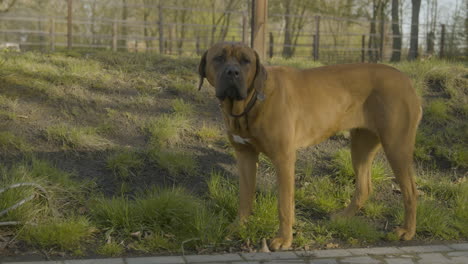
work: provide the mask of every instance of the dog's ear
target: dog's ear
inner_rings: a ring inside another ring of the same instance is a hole
[[[256,62],[256,71],[253,83],[253,88],[257,90],[257,92],[261,92],[263,91],[263,87],[268,76],[267,77],[267,72],[265,67],[261,64],[259,56],[257,52],[255,50]]]
[[[198,68],[200,80],[199,82],[199,86],[198,90],[201,90],[203,83],[205,77],[206,79],[206,62],[207,52],[209,51],[205,51],[200,61]]]

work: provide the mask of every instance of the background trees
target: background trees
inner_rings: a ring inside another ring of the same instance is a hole
[[[466,56],[468,28],[467,12],[468,0],[454,0],[452,13],[441,12],[446,7],[449,0],[273,0],[269,0],[269,23],[268,28],[274,41],[271,49],[276,49],[276,54],[287,58],[295,56],[312,56],[315,38],[320,34],[320,56],[330,58],[334,56],[348,56],[360,57],[363,51],[366,61],[377,61],[383,59],[398,61],[402,57],[414,59],[420,54],[438,54],[441,49],[441,23],[446,24],[446,34],[444,52],[446,56]],[[197,52],[218,41],[248,41],[250,22],[250,1],[240,0],[177,0],[171,1],[149,0],[73,0],[73,19],[74,43],[81,46],[110,47],[113,38],[117,38],[118,48],[122,50],[137,50],[158,51],[162,53],[180,54]],[[47,35],[51,27],[51,18],[55,19],[54,24],[56,32],[66,32],[66,12],[67,0],[0,0],[0,14],[6,16],[25,17],[27,21],[3,19],[0,29],[25,29],[38,31],[34,34],[27,34],[23,31],[16,33],[0,33],[0,41],[37,42],[45,43],[37,46],[46,47]],[[67,42],[60,33],[56,38],[58,43]]]

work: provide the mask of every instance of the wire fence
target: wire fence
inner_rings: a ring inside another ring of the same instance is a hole
[[[245,4],[229,5],[226,1],[216,0],[210,5],[195,5],[196,0],[178,0],[185,5],[175,5],[170,2],[160,2],[150,1],[148,5],[136,4],[123,4],[110,1],[83,0],[74,2],[71,19],[68,19],[66,1],[50,0],[51,4],[56,4],[56,12],[45,14],[40,10],[25,8],[14,9],[7,13],[0,15],[0,42],[5,46],[17,46],[22,50],[38,49],[43,50],[53,50],[65,48],[70,44],[73,48],[89,48],[136,52],[153,52],[165,54],[184,55],[200,54],[214,43],[221,41],[229,41],[250,43],[250,7]],[[308,58],[326,63],[336,63],[366,61],[389,61],[394,51],[401,53],[401,59],[405,59],[408,54],[410,35],[408,24],[399,25],[402,33],[398,35],[392,34],[392,25],[390,21],[358,18],[335,17],[321,14],[291,15],[276,13],[272,11],[269,15],[268,30],[268,56],[299,57]],[[437,56],[462,59],[467,57],[468,49],[466,28],[454,25],[438,25],[434,27],[420,24],[418,37],[419,43],[418,56]],[[294,27],[287,27],[285,21],[287,16],[300,22]],[[395,39],[400,39],[402,43],[401,49],[394,50],[392,44]],[[68,34],[71,27],[72,35]]]

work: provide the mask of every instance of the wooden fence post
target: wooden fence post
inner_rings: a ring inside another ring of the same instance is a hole
[[[269,58],[272,58],[274,55],[274,37],[272,32],[269,32]]]
[[[442,59],[445,55],[445,32],[446,34],[445,24],[442,24],[441,27],[441,38],[440,49],[440,53],[439,55]]]
[[[158,6],[158,10],[159,22],[158,20],[159,28],[159,50],[160,54],[163,54],[164,52],[164,39],[163,16],[163,12],[161,2],[160,2]]]
[[[361,62],[365,62],[365,35],[362,35],[361,46]]]
[[[67,48],[70,49],[72,48],[72,4],[73,0],[68,0],[68,8],[67,25]]]
[[[319,60],[319,50],[320,32],[320,16],[315,16],[315,28],[314,43],[313,56],[315,61]]]
[[[265,59],[266,53],[266,48],[265,50],[266,42],[266,35],[267,15],[267,11],[268,7],[267,0],[252,0],[252,17],[253,15],[252,22],[253,20],[252,27],[252,35],[251,44],[253,48],[257,51],[261,60]]]
[[[118,35],[117,37],[118,33],[118,25],[116,21],[113,22],[112,39],[112,51],[116,52],[117,51]]]
[[[52,52],[55,51],[55,20],[53,17],[50,21],[50,26],[49,39],[50,49]]]

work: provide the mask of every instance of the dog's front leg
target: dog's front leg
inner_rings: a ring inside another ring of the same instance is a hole
[[[279,191],[278,204],[280,225],[277,237],[271,242],[271,249],[276,250],[285,250],[290,249],[293,240],[292,227],[294,220],[294,177],[296,155],[295,151],[280,151],[279,157],[273,157],[273,162],[276,168],[277,175],[278,193]]]
[[[250,148],[243,148],[241,149],[236,149],[237,164],[239,173],[239,212],[239,219],[241,223],[245,222],[250,214],[252,213],[252,208],[255,195],[256,183],[256,179],[258,156],[258,152]]]

